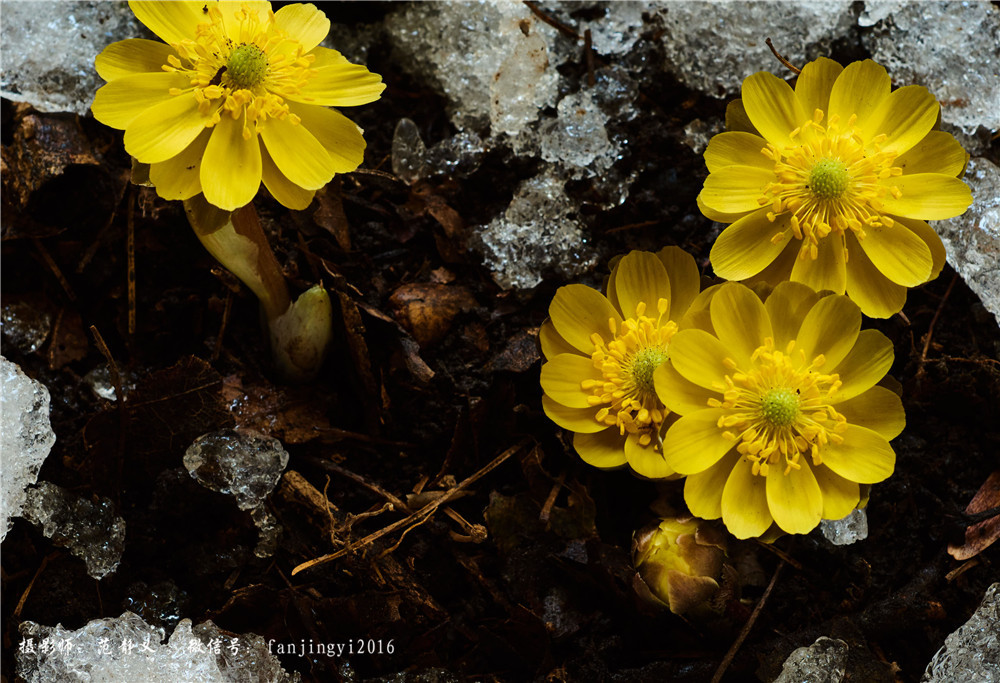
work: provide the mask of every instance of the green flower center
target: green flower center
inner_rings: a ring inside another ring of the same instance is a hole
[[[241,44],[232,51],[226,64],[226,74],[234,86],[238,89],[251,89],[261,84],[266,77],[269,64],[266,55],[260,48],[253,44]]]
[[[839,198],[848,190],[849,176],[847,166],[842,160],[831,158],[824,158],[815,163],[810,172],[808,186],[815,195],[823,199],[831,200]]]
[[[630,368],[633,382],[635,386],[647,395],[655,395],[654,381],[653,379],[655,371],[658,367],[668,360],[668,353],[665,348],[657,347],[646,347],[636,353]]]
[[[768,391],[762,398],[760,404],[760,414],[764,421],[775,427],[784,427],[793,423],[798,415],[800,410],[799,394],[789,389],[783,388],[776,388]]]

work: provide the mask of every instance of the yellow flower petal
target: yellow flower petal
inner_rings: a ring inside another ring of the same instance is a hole
[[[752,475],[750,464],[746,460],[742,460],[733,468],[724,488],[721,503],[722,518],[728,530],[738,539],[746,539],[758,536],[766,531],[774,521],[768,506],[766,490],[766,477]]]
[[[717,211],[706,205],[703,200],[700,192],[696,199],[697,204],[702,213],[711,220],[725,224],[732,223],[738,220],[750,212],[745,211],[732,213]]]
[[[799,248],[802,243],[798,240],[790,240],[782,251],[770,265],[749,280],[746,284],[761,282],[776,286],[781,283],[790,280],[792,271],[798,260]]]
[[[315,190],[307,190],[293,183],[285,177],[277,167],[264,145],[259,145],[262,165],[262,180],[265,186],[275,200],[288,208],[295,210],[304,210],[310,205],[316,192]]]
[[[805,352],[807,359],[811,360],[821,354],[825,357],[825,362],[820,368],[823,373],[831,372],[853,349],[857,341],[861,325],[861,312],[858,306],[845,295],[831,295],[820,299],[807,314],[803,321],[797,337],[797,348]]]
[[[959,176],[964,169],[969,155],[961,145],[950,133],[932,130],[918,143],[896,159],[893,165],[902,168],[904,175],[912,175],[922,173],[937,173],[953,176]]]
[[[195,38],[197,24],[209,22],[205,0],[196,2],[181,0],[174,2],[130,0],[128,4],[138,20],[166,43],[177,43]]]
[[[176,55],[176,51],[165,43],[143,39],[127,39],[109,45],[96,57],[95,66],[99,76],[107,82],[115,79],[140,73],[164,73],[161,67],[167,63],[167,57]]]
[[[859,62],[855,62],[847,66],[836,80],[831,91],[829,110],[827,120],[835,116],[839,117],[841,125],[846,124],[852,116],[856,114],[859,122],[867,121],[875,110],[890,93],[891,81],[885,69],[869,59]]]
[[[669,428],[663,440],[663,450],[667,466],[680,474],[689,475],[708,469],[728,452],[736,446],[735,442],[725,439],[722,435],[723,430],[717,426],[718,419],[731,411],[718,408],[707,408],[682,417]]]
[[[742,99],[736,99],[728,102],[725,117],[725,126],[727,131],[747,132],[762,137],[753,124],[748,116],[744,105]]]
[[[764,138],[780,148],[799,144],[790,137],[790,133],[812,118],[812,113],[803,110],[792,89],[787,82],[768,72],[758,72],[746,78],[743,83],[742,98],[745,109],[752,123]]]
[[[290,103],[290,111],[301,118],[301,123],[321,144],[327,152],[331,163],[329,170],[334,173],[346,173],[356,170],[363,160],[366,143],[363,137],[363,132],[359,127],[338,111],[322,107]]]
[[[212,133],[210,128],[205,130],[181,153],[161,163],[153,164],[149,167],[149,177],[160,197],[169,200],[186,200],[202,192],[200,177],[200,167],[206,146]]]
[[[302,125],[295,125],[288,120],[271,118],[267,120],[260,133],[261,137],[272,159],[279,170],[293,183],[308,190],[317,190],[333,178],[332,163],[328,154],[322,145],[313,134]]]
[[[734,468],[739,462],[742,456],[733,450],[707,470],[688,476],[685,481],[684,492],[684,499],[692,515],[704,519],[717,519],[722,516],[722,496],[726,483]]]
[[[659,366],[654,373],[654,384],[657,395],[669,411],[684,415],[708,408],[708,399],[713,397],[718,398],[719,393],[701,387],[686,379],[668,362]]]
[[[852,481],[864,484],[872,484],[882,481],[892,474],[895,463],[895,454],[885,438],[874,431],[858,426],[849,424],[846,430],[841,433],[843,444],[828,444],[821,449],[822,463],[828,467],[835,473]]]
[[[637,435],[629,434],[625,442],[625,456],[630,467],[638,474],[649,479],[665,479],[673,476],[677,473],[668,466],[662,453],[654,450],[653,443],[645,447],[639,444]]]
[[[679,332],[672,338],[669,348],[670,361],[675,369],[686,379],[704,388],[716,390],[721,392],[727,370],[723,361],[730,356],[729,351],[716,337],[701,329],[686,329]]]
[[[874,318],[888,318],[901,310],[906,300],[906,288],[891,281],[876,268],[855,238],[853,234],[847,234],[846,238],[851,255],[846,268],[847,274],[846,293],[858,304],[865,315]]]
[[[321,43],[328,34],[330,29],[330,21],[323,12],[319,10],[312,4],[294,4],[284,6],[275,12],[275,24],[279,29],[284,31],[292,38],[302,44],[304,52],[308,52]]]
[[[550,319],[546,321],[539,327],[539,340],[542,352],[545,358],[549,360],[562,353],[578,353],[578,351],[564,340],[556,331]]]
[[[900,285],[912,287],[922,284],[930,279],[934,261],[926,242],[905,226],[895,225],[889,228],[880,225],[868,227],[866,238],[860,241],[860,245],[875,267],[890,280]]]
[[[102,123],[116,129],[123,130],[142,113],[156,106],[189,97],[193,100],[193,96],[186,95],[174,96],[169,93],[170,88],[189,89],[191,80],[182,74],[161,72],[154,74],[138,74],[122,76],[103,86],[97,91],[91,110],[95,118]]]
[[[803,320],[819,299],[819,295],[809,287],[795,282],[783,282],[776,287],[764,304],[771,322],[774,334],[775,348],[780,349],[786,348],[787,344],[798,336]]]
[[[205,198],[208,202],[225,210],[234,210],[250,203],[258,191],[262,176],[260,143],[255,134],[246,139],[242,136],[246,124],[245,116],[235,120],[225,113],[214,129],[206,148],[200,171],[201,184]]]
[[[751,356],[757,348],[761,346],[766,338],[774,336],[771,323],[762,301],[749,287],[735,283],[727,283],[721,287],[712,300],[710,307],[712,320],[716,335],[723,346],[742,368],[749,368]]]
[[[540,380],[542,388],[546,395],[563,405],[574,408],[593,408],[587,398],[592,395],[589,391],[585,392],[581,387],[581,382],[590,379],[601,380],[603,375],[594,365],[591,359],[575,353],[568,353],[559,355],[545,363],[542,367]]]
[[[661,249],[656,255],[664,266],[670,282],[670,319],[677,321],[685,314],[700,291],[701,281],[700,274],[697,264],[691,254],[676,246],[668,246]]]
[[[782,251],[793,235],[788,229],[791,213],[780,214],[773,223],[768,220],[767,215],[769,208],[764,208],[741,218],[727,228],[719,235],[711,249],[710,258],[713,268],[718,276],[728,280],[743,280],[756,275],[769,265]],[[778,242],[771,241],[776,236],[781,237]]]
[[[859,504],[859,486],[856,482],[850,481],[834,473],[826,465],[821,465],[812,469],[823,495],[823,506],[822,515],[824,519],[836,520],[841,519],[852,512]]]
[[[594,418],[595,410],[571,408],[564,406],[543,394],[542,399],[543,410],[548,417],[559,426],[570,431],[580,433],[595,433],[607,429],[607,425],[599,422]]]
[[[837,365],[824,368],[824,372],[834,372],[838,374],[843,384],[833,398],[832,403],[838,404],[866,392],[877,384],[886,374],[892,366],[894,355],[892,343],[885,335],[876,330],[867,329],[860,332],[850,353]]]
[[[926,243],[932,257],[932,268],[929,280],[935,279],[940,273],[946,261],[946,254],[944,246],[939,235],[925,221],[892,216],[893,220],[898,224],[901,224],[911,230]]]
[[[704,187],[699,197],[704,204],[714,210],[726,213],[736,213],[756,210],[761,207],[757,200],[763,196],[763,187],[774,180],[774,171],[752,166],[726,166],[712,173],[706,178]]]
[[[622,322],[622,318],[607,299],[594,289],[580,284],[572,284],[559,288],[549,308],[550,317],[556,330],[571,346],[588,356],[593,352],[595,347],[590,335],[597,333],[606,341],[611,341],[614,337],[609,327],[609,320],[613,319],[617,326]]]
[[[889,178],[881,182],[884,185],[897,188],[903,193],[899,199],[887,193],[881,200],[884,212],[909,218],[928,220],[939,220],[954,217],[963,213],[972,203],[971,189],[961,180],[947,175],[934,173],[920,173]]]
[[[810,113],[818,109],[825,113],[829,112],[829,104],[830,94],[834,83],[842,72],[843,68],[839,63],[824,57],[819,58],[805,65],[798,77],[794,90],[796,98],[804,112]]]
[[[798,470],[794,469],[790,470],[787,475],[782,472],[780,466],[772,467],[766,477],[766,494],[769,510],[774,520],[783,531],[794,534],[804,534],[813,530],[821,521],[823,506],[823,494],[808,462],[802,461]]]
[[[905,426],[905,416],[900,396],[885,387],[875,386],[853,398],[837,403],[835,408],[847,419],[848,423],[867,428],[890,440],[901,434]]]
[[[626,437],[619,434],[617,429],[608,428],[595,433],[575,433],[573,439],[573,446],[583,461],[593,466],[603,469],[613,469],[626,465],[625,446]]]
[[[316,47],[309,54],[316,55],[316,60],[310,68],[316,71],[298,93],[287,94],[287,99],[292,101],[323,106],[352,106],[364,104],[377,100],[385,87],[381,80],[381,76],[372,73],[362,65],[351,64],[337,51],[322,47]]]
[[[846,268],[843,236],[836,233],[831,233],[827,237],[820,239],[817,248],[817,258],[797,258],[792,268],[790,280],[802,283],[817,291],[829,290],[839,294],[844,294],[846,285]]]
[[[640,302],[644,303],[648,312],[644,315],[655,316],[657,303],[661,297],[670,302],[670,282],[662,262],[654,253],[642,251],[632,251],[621,259],[617,265],[613,274],[615,303],[624,318],[636,317],[637,306]]]
[[[737,131],[719,133],[712,137],[704,153],[704,157],[708,171],[713,172],[727,166],[736,165],[760,167],[773,172],[774,161],[766,157],[761,152],[766,146],[766,141],[758,135]]]
[[[197,102],[192,94],[183,94],[174,97],[144,111],[129,123],[124,136],[124,144],[127,152],[142,162],[152,164],[164,161],[182,152],[204,129],[204,118],[199,112]],[[103,87],[117,86],[134,77],[125,77]],[[140,78],[152,78],[147,75]]]
[[[237,18],[237,14],[245,7],[252,11],[256,11],[258,18],[262,21],[266,21],[271,8],[270,3],[264,0],[218,0],[217,6],[222,15],[225,32],[232,42],[237,44],[248,42],[248,37],[241,32],[241,23]]]
[[[688,329],[690,328],[699,329],[714,335],[715,330],[712,324],[710,312],[710,306],[711,300],[721,287],[723,285],[719,284],[710,286],[698,294],[692,302],[683,318],[678,323],[680,329]]]
[[[902,154],[916,145],[930,132],[937,120],[939,109],[938,102],[924,86],[910,85],[899,88],[882,101],[876,110],[868,117],[858,120],[858,132],[867,143],[870,151],[875,151],[875,146],[871,141],[876,135],[884,134],[888,138],[877,146],[881,151]]]

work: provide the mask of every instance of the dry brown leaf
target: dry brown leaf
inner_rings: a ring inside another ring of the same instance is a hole
[[[966,560],[976,556],[1000,538],[1000,515],[995,515],[967,527],[965,534],[965,543],[960,546],[949,544],[948,551],[956,560]],[[972,499],[966,509],[966,513],[972,515],[984,512],[1000,506],[1000,470],[996,470],[988,477]]]

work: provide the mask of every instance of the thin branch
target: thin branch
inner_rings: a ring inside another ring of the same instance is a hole
[[[766,44],[777,59],[780,62],[787,68],[797,75],[801,73],[801,70],[790,63],[786,58],[779,54],[773,45],[770,36],[765,41]]]
[[[710,683],[719,683],[738,652],[742,644],[748,635],[774,587],[782,569],[786,565],[783,560],[777,567],[769,583],[739,635],[732,645],[720,664],[712,678]]]

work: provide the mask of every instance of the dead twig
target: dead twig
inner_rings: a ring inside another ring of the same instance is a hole
[[[102,336],[95,325],[91,325],[90,330],[98,349],[107,361],[113,386],[115,390],[117,410],[119,415],[119,432],[116,475],[118,484],[121,480],[124,463],[127,430],[129,419],[125,396],[123,379],[119,368]],[[120,493],[121,487],[116,485],[115,491]]]
[[[40,239],[34,237],[32,241],[35,247],[67,295],[70,301],[74,302],[78,299],[68,281]]]
[[[436,512],[437,508],[452,499],[464,489],[490,472],[523,448],[528,443],[527,439],[506,450],[485,466],[434,501],[404,518],[381,529],[338,551],[306,562],[299,565],[292,570],[293,576],[304,570],[325,564],[364,547],[397,530],[422,523]]]
[[[588,87],[594,87],[596,84],[594,51],[592,45],[592,34],[589,28],[584,32],[584,52],[588,75],[587,80]]]
[[[135,197],[135,191],[133,188],[129,194],[127,209],[127,281],[128,303],[128,336],[130,349],[133,342],[136,328],[136,283],[135,260],[135,226],[134,219]]]
[[[565,469],[558,477],[554,483],[540,512],[539,519],[544,524],[548,523],[552,508],[563,485],[566,477]]]
[[[552,17],[541,10],[536,3],[529,0],[525,0],[524,3],[535,16],[545,23],[555,28],[565,35],[575,40],[579,40],[580,36],[574,29]]]
[[[923,377],[926,371],[925,367],[934,329],[937,322],[949,297],[958,278],[958,274],[955,273],[945,292],[929,325],[925,338],[918,369],[916,375],[918,379]]]
[[[331,461],[318,458],[306,458],[307,461],[323,469],[340,475],[360,484],[380,496],[393,505],[395,509],[407,513],[412,512],[406,502],[383,488],[377,484],[354,472],[342,467]]]
[[[784,551],[772,544],[766,543],[758,539],[757,544],[762,548],[774,554],[780,558],[785,562],[801,572],[803,568],[801,564]]]
[[[44,570],[51,559],[55,558],[59,555],[59,551],[55,551],[44,557],[34,575],[28,585],[25,589],[14,610],[12,617],[15,622],[20,620],[20,616],[27,599],[37,579]]]
[[[773,45],[770,36],[765,41],[765,42],[777,60],[783,64],[787,68],[797,75],[801,73],[801,70],[790,63],[786,58],[779,54]]]
[[[738,636],[721,662],[711,680],[711,683],[719,683],[738,652],[742,644],[748,635],[758,617],[775,585],[783,567],[786,565],[783,560],[777,567],[769,583],[746,623]]]

